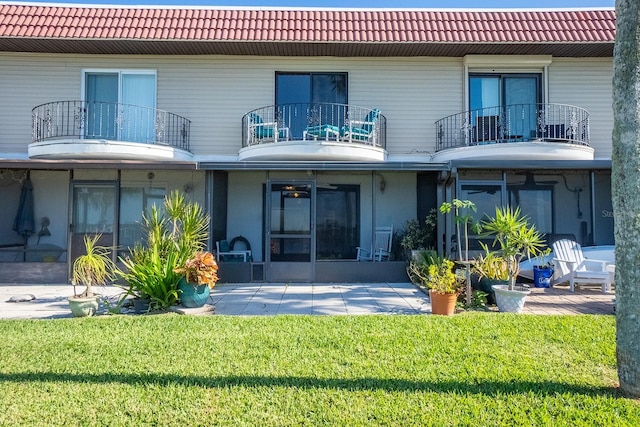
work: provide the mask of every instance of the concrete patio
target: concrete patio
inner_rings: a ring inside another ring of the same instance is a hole
[[[217,315],[242,315],[247,316],[288,314],[299,315],[381,315],[401,314],[408,315],[431,314],[431,307],[427,295],[410,283],[325,283],[303,284],[250,283],[246,284],[220,284],[215,287],[207,310],[198,309],[182,310],[188,313],[198,314],[211,312],[212,305]],[[0,285],[0,319],[39,319],[72,317],[66,299],[74,293],[70,285],[59,284],[43,285]],[[566,285],[552,288],[532,288],[532,293],[528,296],[524,309],[525,314],[552,315],[598,314],[614,315],[613,292],[603,293],[597,288],[584,288],[571,293]],[[114,287],[98,288],[103,295],[115,298],[122,290]],[[36,298],[26,302],[9,302],[10,297],[32,294]]]

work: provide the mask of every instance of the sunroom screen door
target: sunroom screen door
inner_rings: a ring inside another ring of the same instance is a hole
[[[114,233],[115,229],[117,187],[115,182],[100,182],[80,183],[72,184],[72,214],[70,226],[70,267],[77,257],[84,253],[84,236],[102,235],[97,243],[102,246],[113,247],[115,243]]]
[[[315,240],[313,215],[314,206],[313,182],[271,182],[267,187],[267,206],[269,214],[266,237],[267,241],[267,279],[272,282],[308,282],[313,280],[313,260],[315,260]]]

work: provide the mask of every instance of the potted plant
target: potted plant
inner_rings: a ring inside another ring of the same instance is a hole
[[[437,225],[437,210],[433,208],[421,223],[416,219],[409,220],[405,223],[402,237],[400,243],[401,247],[410,253],[410,259],[416,257],[420,250],[424,250],[429,248],[433,248],[435,243],[435,233]]]
[[[534,286],[540,288],[549,288],[551,285],[551,280],[554,270],[551,262],[545,259],[551,252],[551,248],[547,247],[544,251],[541,251],[539,255],[535,257],[535,260],[533,266],[533,274]]]
[[[149,214],[143,215],[143,225],[146,235],[145,241],[130,249],[129,256],[119,257],[125,268],[119,273],[126,283],[127,296],[133,295],[135,299],[148,299],[150,304],[148,310],[164,310],[178,303],[180,298],[178,283],[183,275],[174,270],[183,265],[194,253],[205,249],[208,232],[209,218],[198,203],[188,202],[183,194],[176,190],[165,196],[163,209],[153,206]]]
[[[516,280],[520,268],[519,264],[524,256],[537,256],[544,245],[542,235],[536,229],[534,225],[529,225],[527,216],[523,215],[519,207],[513,209],[509,206],[496,208],[495,216],[482,221],[482,229],[489,236],[494,236],[493,246],[499,246],[499,254],[507,261],[508,285],[493,285],[492,288],[495,292],[497,305],[500,311],[522,312],[526,297],[530,292],[529,287],[525,285],[516,285]]]
[[[428,289],[432,308],[432,313],[442,315],[452,315],[455,311],[455,307],[461,284],[453,271],[454,263],[445,257],[439,256],[435,250],[426,250],[420,252],[418,256],[410,261],[408,269],[408,274],[412,281],[420,286]]]
[[[189,308],[202,306],[206,303],[211,291],[218,280],[217,272],[218,268],[215,258],[209,251],[197,251],[181,266],[174,268],[174,272],[183,275],[178,284],[178,289],[182,305]]]
[[[493,285],[504,285],[508,284],[508,264],[505,258],[501,256],[495,251],[491,251],[485,243],[480,243],[484,250],[484,254],[480,254],[475,258],[471,268],[472,272],[477,278],[477,284],[474,286],[479,290],[487,293],[487,304],[496,304],[495,294],[492,288]]]
[[[469,251],[469,231],[471,230],[475,233],[480,232],[480,224],[474,223],[472,213],[477,211],[476,205],[472,201],[468,200],[453,199],[451,202],[443,202],[439,209],[442,214],[447,214],[454,210],[454,220],[456,227],[456,235],[458,258],[458,263],[462,264],[465,268],[466,284],[466,302],[467,306],[471,305],[472,301],[471,271],[468,253]],[[462,242],[463,238],[465,243],[463,253]],[[464,214],[460,214],[462,209],[466,210]]]
[[[69,303],[73,316],[80,317],[92,316],[98,310],[98,300],[99,296],[93,292],[93,286],[101,286],[114,279],[114,274],[116,267],[111,257],[111,250],[97,244],[102,234],[92,235],[84,235],[85,254],[80,256],[73,262],[71,283],[74,288],[74,296],[69,298]],[[85,290],[81,294],[77,294],[76,287],[80,285],[85,286]]]

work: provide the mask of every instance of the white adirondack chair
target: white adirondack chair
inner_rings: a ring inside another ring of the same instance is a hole
[[[371,249],[365,249],[361,247],[357,247],[357,261],[381,261],[390,259],[393,235],[393,226],[388,226],[386,227],[376,227],[375,232],[375,242]]]
[[[592,259],[588,259],[584,257],[580,244],[572,240],[566,239],[562,239],[552,243],[553,251],[554,275],[553,284],[557,284],[569,281],[570,291],[573,292],[576,284],[600,284],[603,292],[610,291],[612,282],[612,269],[608,261]]]

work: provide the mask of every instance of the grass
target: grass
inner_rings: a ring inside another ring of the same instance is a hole
[[[448,318],[435,316],[353,316],[193,317],[173,315],[104,317],[79,319],[0,321],[0,425],[116,425],[351,426],[379,425],[398,426],[445,426],[449,425],[640,426],[639,402],[617,396],[615,360],[615,319],[611,316],[536,316],[487,313],[468,313]]]

